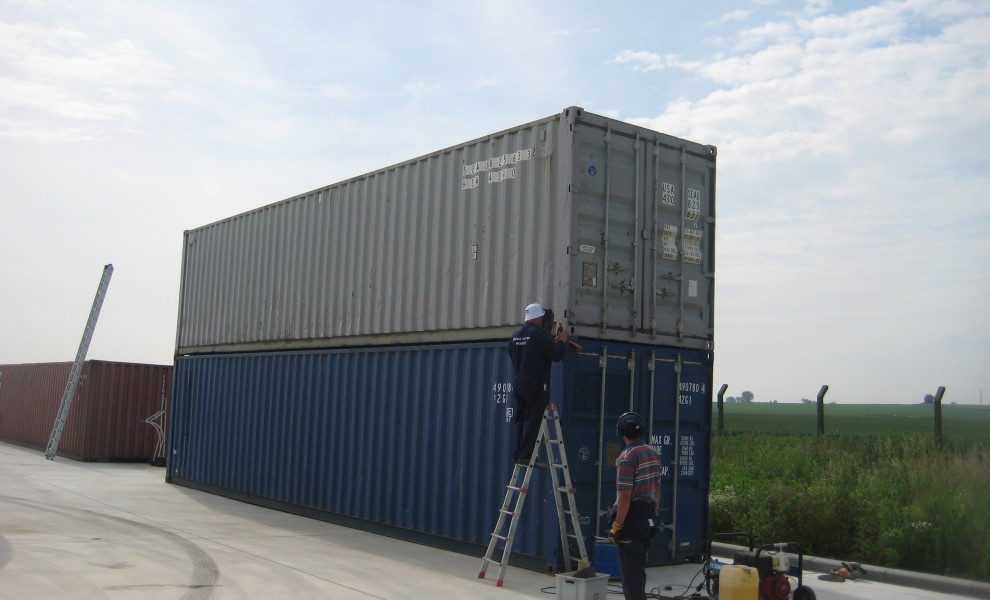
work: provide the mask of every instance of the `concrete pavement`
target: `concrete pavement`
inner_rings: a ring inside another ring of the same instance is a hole
[[[0,599],[152,599],[173,600],[262,598],[295,599],[330,598],[342,600],[468,598],[507,600],[554,597],[555,577],[510,566],[503,588],[495,587],[493,567],[484,581],[477,578],[480,558],[449,552],[260,507],[166,483],[163,469],[144,464],[86,463],[60,458],[48,462],[40,452],[0,442]],[[964,597],[871,581],[826,582],[807,571],[804,580],[820,599],[947,599]],[[648,569],[649,586],[666,598],[690,592],[702,581],[699,564],[686,564]],[[611,597],[621,598],[617,582],[610,585]]]

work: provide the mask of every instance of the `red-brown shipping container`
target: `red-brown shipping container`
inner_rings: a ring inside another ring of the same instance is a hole
[[[86,361],[83,366],[68,416],[58,446],[57,455],[84,461],[118,461],[145,460],[162,465],[164,459],[164,448],[167,402],[171,394],[172,367],[168,366],[98,361]],[[44,451],[47,447],[72,367],[72,362],[0,365],[0,440]]]

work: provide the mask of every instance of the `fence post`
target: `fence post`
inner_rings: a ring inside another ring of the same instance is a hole
[[[817,396],[817,431],[818,435],[824,435],[824,397],[828,390],[829,386],[827,385],[823,385],[820,390]]]
[[[945,390],[945,386],[939,386],[934,399],[934,411],[935,433],[936,446],[941,449],[942,443],[942,427],[941,406],[942,400]]]
[[[723,413],[724,395],[727,389],[727,384],[722,384],[717,396],[718,417],[717,418],[717,431],[720,433],[724,432],[724,415]]]

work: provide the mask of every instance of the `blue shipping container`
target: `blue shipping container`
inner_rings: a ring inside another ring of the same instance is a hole
[[[481,556],[488,542],[511,470],[510,453],[513,440],[511,370],[503,340],[444,345],[343,348],[306,351],[178,356],[175,363],[168,481],[267,506],[448,549]],[[653,540],[651,565],[695,559],[704,551],[707,529],[710,458],[712,355],[708,352],[614,342],[584,341],[582,352],[572,352],[552,371],[551,398],[560,408],[567,451],[588,551],[592,556],[594,537],[608,532],[606,512],[614,501],[614,463],[622,444],[613,425],[621,413],[634,409],[652,421],[651,440],[663,458],[662,521],[669,526]],[[546,472],[537,472],[516,538],[514,564],[550,571],[559,569],[559,531]]]

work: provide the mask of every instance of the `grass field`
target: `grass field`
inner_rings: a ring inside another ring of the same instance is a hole
[[[874,404],[852,405],[826,404],[824,408],[824,430],[827,435],[894,435],[917,434],[935,436],[934,407],[930,405],[880,405]],[[817,404],[725,403],[723,410],[724,431],[728,433],[741,433],[817,434]],[[955,440],[981,443],[990,448],[990,406],[962,405],[942,405],[942,433],[944,441]],[[717,408],[713,410],[713,429],[718,427]]]
[[[815,404],[788,404],[734,403],[724,405],[724,433],[713,436],[712,452],[711,531],[751,531],[758,543],[797,541],[812,555],[932,573],[990,581],[990,407],[948,405],[942,407],[942,447],[935,443],[932,405],[825,405],[825,436],[817,436],[817,413]],[[717,411],[713,411],[713,428],[717,428]]]

